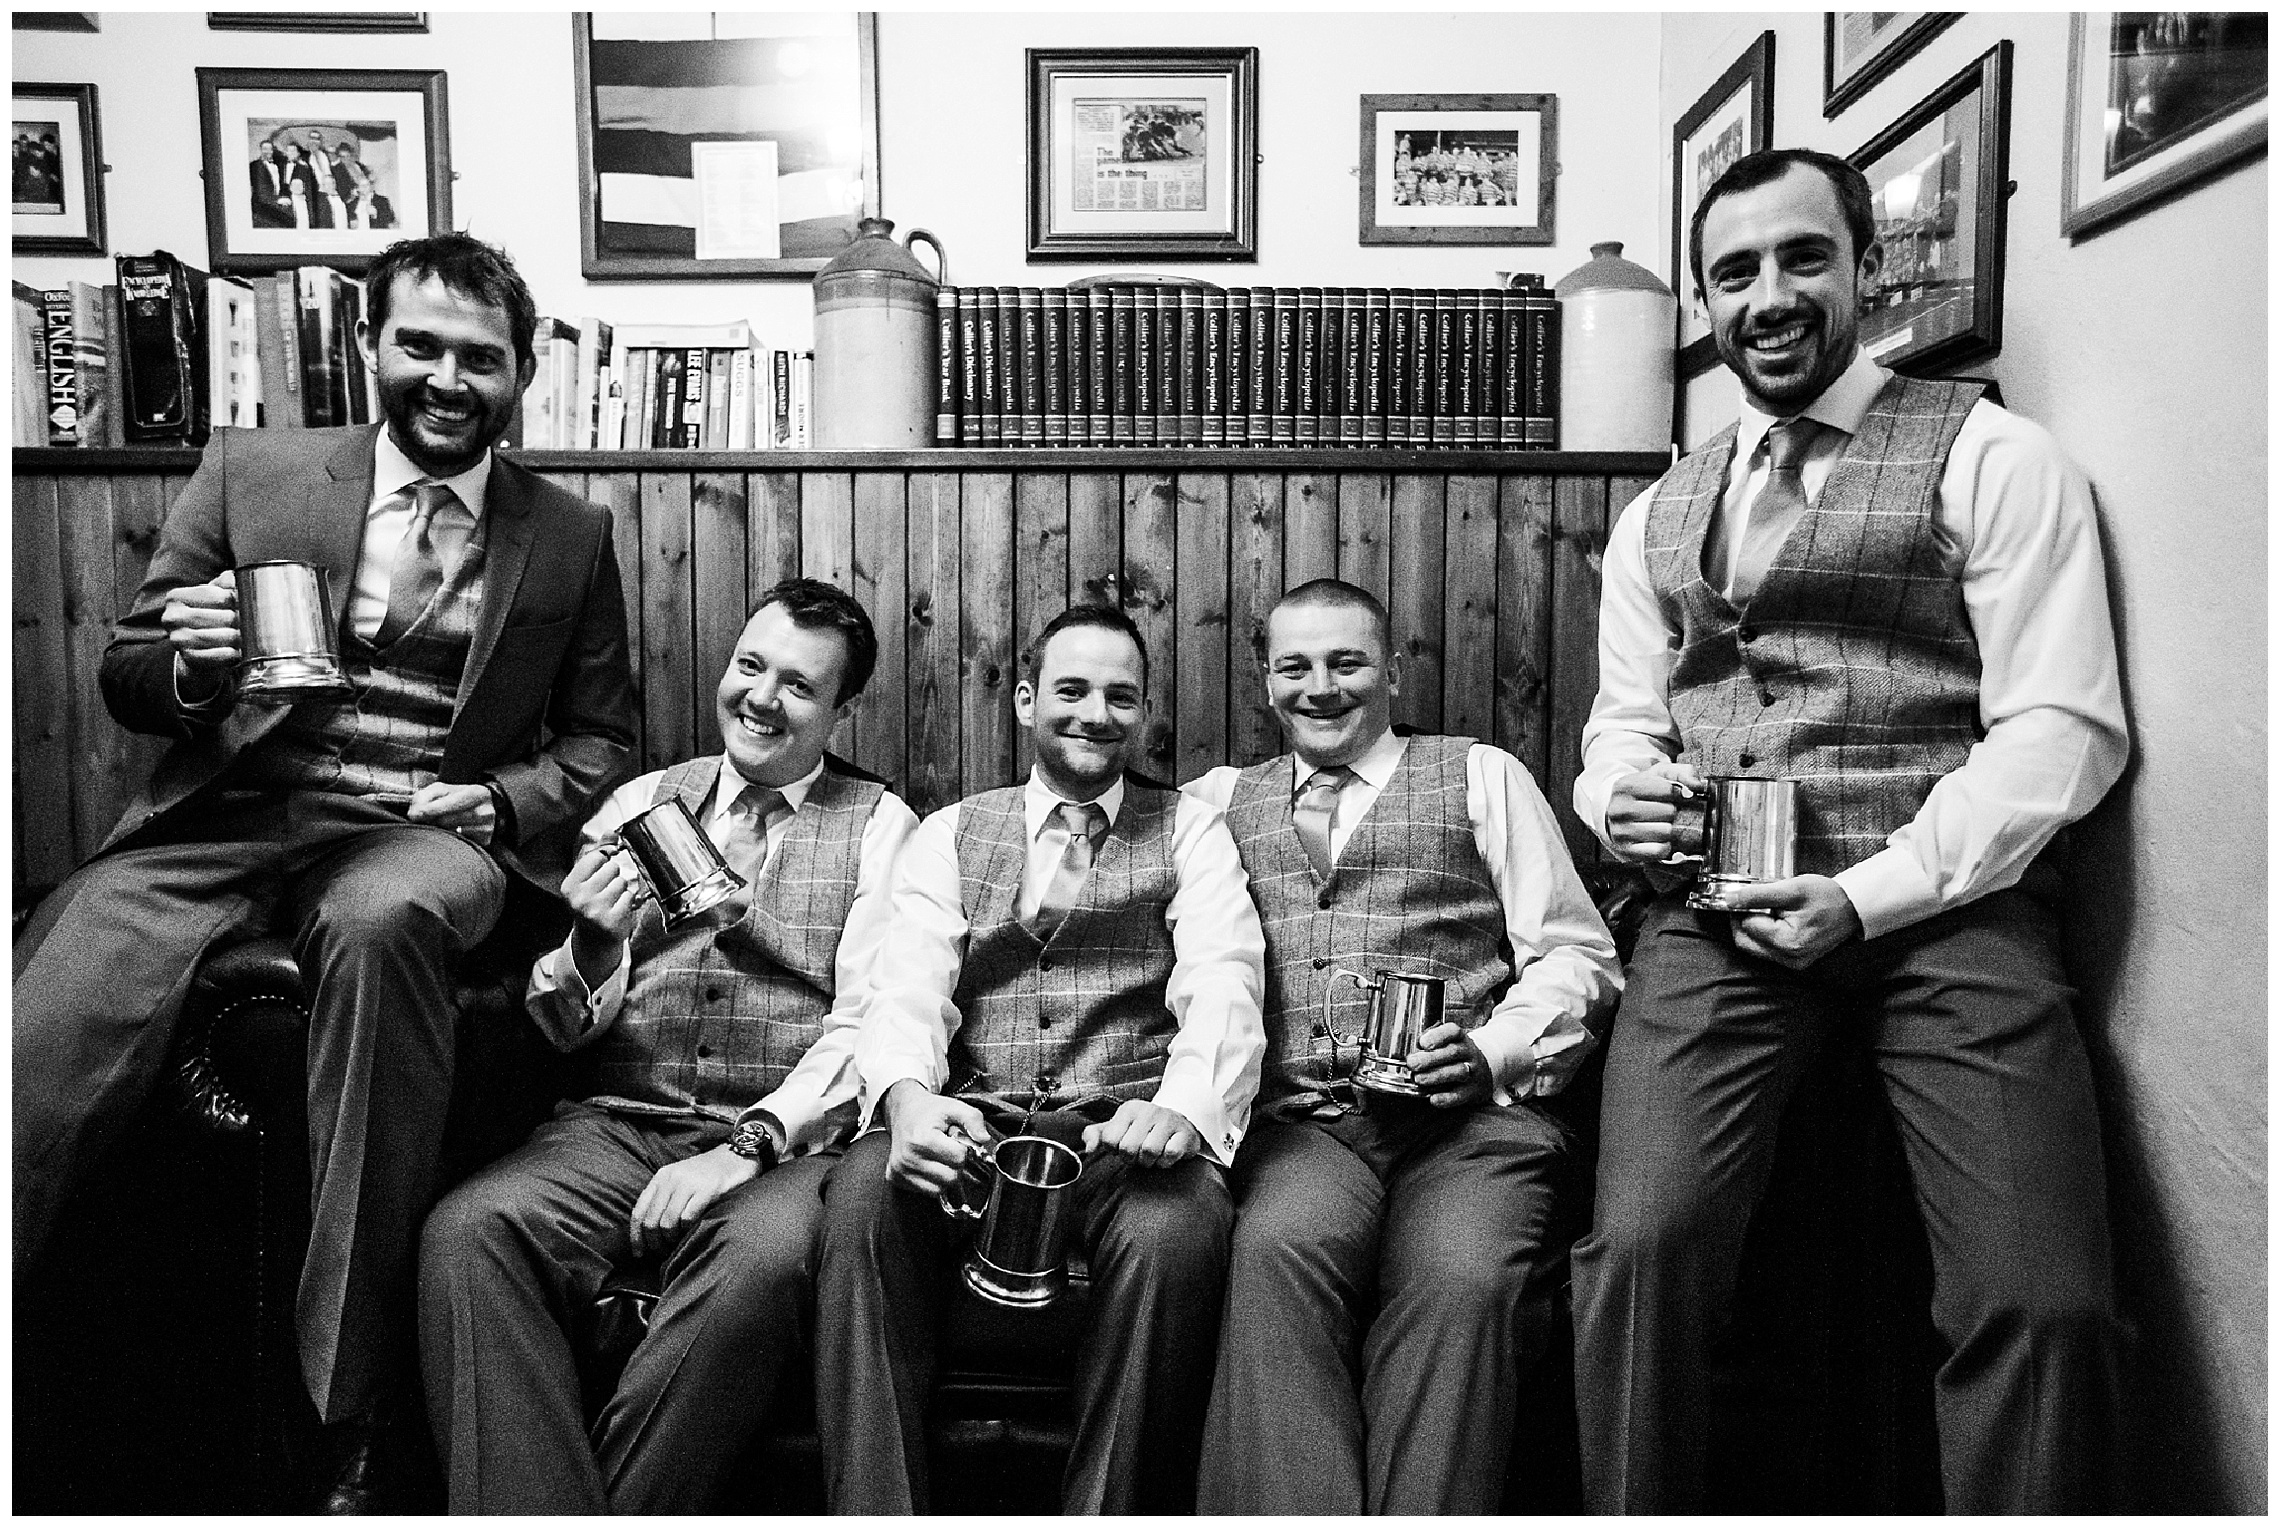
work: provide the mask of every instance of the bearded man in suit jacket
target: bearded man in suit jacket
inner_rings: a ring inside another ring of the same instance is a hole
[[[622,601],[608,515],[491,454],[533,369],[534,303],[505,254],[462,234],[396,243],[371,268],[372,320],[358,335],[379,382],[386,427],[296,432],[218,431],[162,531],[147,579],[105,653],[100,675],[108,708],[125,727],[174,740],[100,852],[47,900],[17,949],[14,1003],[15,1260],[19,1276],[37,1255],[77,1179],[115,1138],[161,1071],[194,969],[217,942],[274,924],[289,932],[311,999],[308,1066],[313,1228],[297,1308],[302,1376],[338,1447],[351,1497],[365,1488],[373,1406],[409,1321],[410,1271],[419,1221],[431,1198],[453,1064],[455,964],[496,922],[514,877],[551,894],[563,879],[574,827],[628,763],[634,714]],[[276,706],[239,698],[230,677],[241,650],[233,569],[276,557],[309,561],[330,573],[351,700]]]

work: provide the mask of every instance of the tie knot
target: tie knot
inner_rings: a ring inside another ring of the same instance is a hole
[[[763,829],[772,817],[788,807],[787,798],[778,790],[757,784],[747,784],[734,803],[734,810],[745,815],[758,827]]]
[[[423,478],[412,483],[407,490],[413,501],[414,520],[429,521],[443,505],[455,499],[456,495],[449,486],[436,480]]]
[[[1822,428],[1818,423],[1810,419],[1801,417],[1774,424],[1767,433],[1769,464],[1772,471],[1795,470]]]
[[[1341,766],[1318,770],[1311,774],[1300,788],[1300,796],[1335,795],[1354,775],[1352,769]]]
[[[1059,821],[1072,838],[1082,837],[1096,842],[1108,826],[1106,814],[1097,803],[1063,803],[1057,806],[1056,811]]]

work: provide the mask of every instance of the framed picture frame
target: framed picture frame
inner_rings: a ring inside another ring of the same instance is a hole
[[[582,274],[589,280],[705,279],[810,276],[854,240],[858,222],[879,210],[876,21],[871,12],[576,13],[573,18]]]
[[[11,29],[87,33],[100,33],[100,13],[65,12],[61,11],[33,11],[18,9],[11,12]]]
[[[263,274],[314,263],[360,273],[388,243],[449,228],[452,218],[445,72],[441,70],[254,70],[199,68],[198,80],[210,268],[234,274]]]
[[[2072,16],[2061,206],[2061,233],[2075,241],[2182,190],[2267,147],[2269,126],[2267,14],[2253,13],[2076,13]]]
[[[1891,370],[1929,376],[2000,349],[2008,177],[2007,149],[2012,45],[2007,39],[1978,58],[1847,159],[1869,179],[1882,258],[1871,287],[1862,294],[1859,338],[1864,352]]]
[[[1676,122],[1673,129],[1672,182],[1671,283],[1678,297],[1675,340],[1677,380],[1682,383],[1718,364],[1707,317],[1695,292],[1691,271],[1690,238],[1693,215],[1708,187],[1735,161],[1772,145],[1774,32],[1767,29],[1750,45]]]
[[[1960,17],[1957,12],[1865,11],[1824,12],[1824,119],[1834,118]]]
[[[426,33],[429,29],[427,12],[348,12],[234,11],[206,13],[209,30],[315,33]]]
[[[21,82],[12,85],[12,250],[15,255],[100,256],[107,253],[102,152],[97,88],[94,84]]]
[[[1027,257],[1033,261],[1069,260],[1250,261],[1256,259],[1258,51],[1254,48],[1027,49]]]
[[[1557,162],[1557,96],[1549,94],[1364,95],[1360,98],[1360,245],[1548,245],[1554,242]]]

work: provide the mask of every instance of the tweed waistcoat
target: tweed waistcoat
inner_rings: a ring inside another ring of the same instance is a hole
[[[1165,916],[1177,885],[1171,845],[1178,794],[1128,780],[1121,809],[1101,844],[1076,904],[1044,944],[1015,915],[1029,851],[1022,786],[988,792],[961,803],[955,841],[970,935],[955,999],[963,1020],[950,1048],[950,1092],[1027,1097],[1041,1108],[1067,1108],[1092,1100],[1150,1097],[1161,1079],[1177,1024],[1166,1006],[1166,987],[1176,959]]]
[[[240,777],[261,783],[404,801],[437,778],[468,651],[480,612],[488,517],[482,517],[450,575],[416,618],[383,649],[343,625],[342,666],[355,694],[346,703],[296,705],[283,722],[250,749],[239,767]]]
[[[1234,786],[1226,813],[1266,932],[1266,1056],[1261,1099],[1274,1113],[1304,1112],[1323,1103],[1332,1068],[1311,1054],[1310,1040],[1330,993],[1330,1022],[1340,1034],[1358,1034],[1366,1023],[1369,994],[1350,981],[1331,982],[1340,967],[1368,975],[1381,968],[1443,977],[1447,1017],[1469,1029],[1482,1021],[1515,976],[1502,905],[1474,837],[1468,809],[1468,755],[1474,739],[1415,735],[1390,779],[1346,840],[1327,883],[1318,878],[1292,825],[1292,763],[1287,755],[1244,770]],[[1353,1053],[1346,1050],[1339,1071],[1350,1073]]]
[[[728,1120],[778,1087],[821,1033],[836,994],[835,965],[840,937],[857,892],[862,838],[884,787],[826,768],[811,788],[753,889],[749,912],[729,928],[700,919],[677,930],[668,929],[653,899],[644,905],[632,943],[630,981],[621,1015],[592,1051],[598,1104],[625,1112],[711,1115]],[[657,799],[678,796],[703,823],[722,762],[716,757],[685,762],[666,771]]]
[[[1978,710],[1980,657],[1962,597],[1962,553],[1936,523],[1939,483],[1953,442],[1981,390],[1978,385],[1890,378],[1745,607],[1738,609],[1703,577],[1703,548],[1726,483],[1737,434],[1732,426],[1675,465],[1655,491],[1645,528],[1646,568],[1667,625],[1679,635],[1667,691],[1686,757],[1705,773],[1792,778],[1798,782],[1798,870],[1831,875],[1871,856],[1915,815],[1937,781],[1960,766],[1982,732]]]

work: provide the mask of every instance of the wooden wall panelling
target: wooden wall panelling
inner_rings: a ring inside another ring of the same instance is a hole
[[[644,769],[657,769],[691,757],[697,750],[697,736],[692,657],[694,626],[691,538],[690,476],[685,472],[659,471],[639,475],[639,504],[641,552],[642,656],[641,674],[645,722]]]
[[[1596,627],[1600,584],[1599,571],[1606,541],[1608,486],[1604,478],[1558,479],[1553,496],[1553,552],[1551,560],[1551,649],[1549,670],[1560,681],[1550,687],[1547,770],[1542,782],[1568,835],[1570,851],[1579,864],[1589,864],[1601,854],[1597,839],[1574,815],[1571,789],[1580,769],[1580,740],[1597,688]]]
[[[638,699],[633,773],[648,769],[652,755],[648,745],[643,572],[643,524],[640,475],[630,472],[588,475],[583,497],[612,509],[614,549],[618,563],[627,625],[627,643]]]
[[[1337,480],[1333,476],[1293,473],[1285,479],[1283,496],[1285,556],[1283,589],[1287,589],[1317,578],[1338,576],[1338,529]]]
[[[801,544],[801,575],[822,580],[844,589],[852,588],[854,577],[854,527],[852,475],[844,472],[805,473],[800,476]],[[854,758],[856,751],[855,725],[851,719],[836,726],[829,747],[844,757]]]
[[[1449,479],[1445,495],[1442,548],[1443,585],[1439,595],[1443,612],[1442,699],[1440,726],[1447,733],[1494,742],[1498,649],[1497,553],[1498,549],[1498,480],[1483,476],[1462,476]]]
[[[71,768],[66,691],[69,680],[57,479],[16,477],[13,486],[13,649],[12,653],[14,786],[19,812],[14,875],[19,884],[44,885],[61,881],[81,857],[74,842],[70,784]]]
[[[185,475],[121,476],[113,480],[111,553],[113,585],[111,614],[114,621],[128,612],[147,572],[166,515],[189,480]],[[167,740],[120,729],[121,746],[119,766],[124,784],[121,807],[140,789],[167,746]],[[92,853],[95,844],[83,845],[83,853]]]
[[[776,583],[800,575],[803,563],[801,544],[800,474],[786,472],[748,473],[746,480],[747,513],[748,593],[753,598]],[[879,612],[873,612],[875,621],[885,617]]]
[[[1549,565],[1552,525],[1552,483],[1541,479],[1507,478],[1499,484],[1495,595],[1497,627],[1494,741],[1517,757],[1549,795],[1547,738],[1551,649],[1551,619]]]
[[[1019,650],[1042,625],[1065,608],[1069,601],[1070,561],[1069,489],[1067,476],[1056,473],[1022,474],[1014,478],[1015,520],[1012,681],[1019,682]],[[1014,728],[1014,777],[1025,780],[1034,761],[1034,750],[1027,730]]]
[[[1390,595],[1390,476],[1382,473],[1341,475],[1337,480],[1337,577],[1366,589],[1384,602]]]
[[[131,766],[127,732],[109,718],[100,691],[99,668],[115,617],[114,549],[111,478],[89,477],[60,480],[57,488],[66,663],[63,694],[71,774],[70,787],[73,841],[79,857],[92,852],[121,813],[134,786],[124,778]]]
[[[1229,661],[1230,485],[1225,473],[1183,474],[1177,481],[1178,528],[1172,581],[1177,683],[1173,720],[1176,748],[1171,779],[1182,784],[1229,759],[1231,694]]]
[[[1230,478],[1230,552],[1228,610],[1228,664],[1229,738],[1231,762],[1251,763],[1282,752],[1282,736],[1266,697],[1254,648],[1254,637],[1284,586],[1284,478],[1273,473],[1244,473]]]
[[[1181,514],[1176,478],[1162,473],[1127,473],[1124,478],[1123,561],[1124,608],[1142,633],[1151,666],[1149,689],[1154,703],[1145,726],[1146,748],[1136,768],[1157,779],[1177,784],[1176,698],[1182,682],[1171,587],[1175,573]]]
[[[960,491],[960,683],[964,736],[961,795],[1003,786],[1013,779],[1013,721],[1011,696],[1014,679],[1013,596],[1015,591],[1012,475],[1005,473],[966,473]]]
[[[1122,487],[1118,475],[1101,473],[1071,473],[1068,478],[1069,558],[1067,604],[1101,603],[1123,605]],[[1034,636],[1034,630],[1022,633],[1024,643]],[[1045,613],[1046,620],[1057,610]]]
[[[906,713],[904,704],[905,630],[902,614],[907,601],[907,570],[904,536],[907,515],[905,474],[890,472],[858,473],[854,480],[854,580],[849,590],[871,617],[880,648],[870,694],[855,713],[856,763],[892,781],[901,781],[906,769]]]
[[[904,691],[907,717],[907,768],[899,782],[906,799],[921,815],[958,799],[962,793],[962,715],[959,676],[961,603],[960,588],[960,475],[943,473],[915,475],[908,481],[906,547],[908,617],[906,625]]]
[[[1445,643],[1444,581],[1445,495],[1443,477],[1405,474],[1391,478],[1391,516],[1386,538],[1387,585],[1383,595],[1391,617],[1393,650],[1401,657],[1401,690],[1394,703],[1394,719],[1430,733],[1444,730],[1443,678]]]
[[[694,604],[693,642],[690,678],[698,749],[709,753],[724,746],[717,720],[717,687],[731,659],[745,622],[748,605],[748,510],[744,475],[736,473],[695,474],[691,483],[691,564]]]

